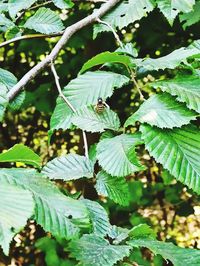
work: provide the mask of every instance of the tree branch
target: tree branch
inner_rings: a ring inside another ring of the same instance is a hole
[[[65,102],[73,112],[76,112],[76,110],[73,106],[65,96],[62,91],[59,80],[59,76],[58,76],[55,68],[53,62],[51,65],[51,69],[54,76],[56,85],[60,96]],[[82,130],[84,146],[85,151],[85,155],[88,159],[89,158],[88,149],[88,144],[86,135],[85,131]]]
[[[57,57],[60,51],[74,33],[75,33],[79,30],[88,25],[95,22],[101,17],[108,11],[117,4],[120,0],[111,0],[106,3],[102,5],[99,9],[94,11],[91,15],[66,28],[62,36],[49,55],[47,55],[45,59],[40,62],[24,75],[18,83],[9,91],[8,96],[9,100],[11,100],[21,91],[23,87],[39,73]]]

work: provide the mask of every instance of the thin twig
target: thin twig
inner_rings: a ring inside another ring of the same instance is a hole
[[[59,80],[59,77],[56,70],[54,65],[52,61],[51,65],[51,69],[54,76],[56,85],[59,93],[59,95],[65,102],[73,112],[76,112],[76,110],[70,102],[65,96],[62,91]],[[87,139],[85,131],[82,131],[83,137],[84,146],[85,154],[86,157],[89,158],[88,151],[88,146]]]
[[[53,3],[53,1],[52,0],[39,4],[35,5],[29,8],[29,10],[33,10],[38,8],[41,7],[42,7],[51,3]]]
[[[77,31],[90,24],[95,22],[113,7],[121,0],[111,0],[101,6],[98,10],[94,10],[94,12],[90,15],[70,26],[66,28],[62,36],[53,49],[49,55],[47,55],[45,59],[40,62],[36,65],[24,75],[14,87],[9,91],[8,96],[9,100],[12,100],[27,84],[28,83],[47,66],[56,58],[63,47],[68,41],[72,35],[76,33]]]
[[[135,74],[133,73],[131,76],[131,78],[136,88],[137,89],[140,96],[140,98],[143,102],[145,100],[144,96],[141,91],[140,87],[137,82],[135,78]]]
[[[26,40],[36,38],[48,38],[60,36],[62,35],[64,31],[61,32],[60,32],[53,34],[48,35],[42,34],[32,34],[16,37],[4,42],[0,44],[0,48],[12,43],[22,40]]]
[[[120,39],[118,35],[112,26],[108,23],[98,18],[97,21],[98,22],[107,26],[108,27],[109,27],[113,34],[116,40],[122,48],[123,46],[123,44]]]
[[[30,7],[28,10],[32,10],[38,8],[49,4],[53,2],[54,1],[48,1],[43,3]],[[25,13],[27,10],[24,10],[17,16],[17,17],[15,21],[15,22],[19,20]]]
[[[86,132],[82,130],[83,139],[84,145],[85,154],[86,158],[89,158],[88,148],[88,144],[87,139]]]
[[[135,78],[136,78],[136,76],[132,69],[128,67],[127,68],[127,69],[131,77],[131,79],[133,82],[140,96],[140,100],[145,101],[146,100],[143,94],[142,93],[141,89],[137,82]]]

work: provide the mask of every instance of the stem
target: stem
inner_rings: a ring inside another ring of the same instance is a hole
[[[82,130],[83,139],[84,145],[85,155],[88,159],[89,157],[88,148],[88,144],[87,139],[86,132]]]
[[[65,96],[62,91],[59,80],[59,77],[57,73],[54,65],[52,61],[51,66],[51,70],[54,76],[55,81],[59,95],[65,102],[73,112],[76,112],[76,110],[73,106]],[[88,146],[87,139],[85,131],[82,131],[83,137],[84,147],[85,151],[85,155],[88,159],[89,158],[88,151]]]
[[[36,38],[48,38],[60,36],[63,34],[63,30],[62,32],[57,32],[59,33],[49,35],[41,34],[32,34],[16,37],[4,42],[0,44],[0,48],[12,43],[14,43],[21,40],[24,40]]]
[[[31,10],[44,6],[53,2],[54,1],[48,1],[43,3],[30,7],[29,10]],[[26,10],[25,10],[23,11],[22,11],[16,19],[15,22],[17,21],[25,14]]]
[[[131,77],[131,78],[133,82],[136,87],[136,89],[137,89],[140,96],[140,98],[143,102],[145,99],[141,91],[140,87],[137,82],[135,78],[135,74],[133,73]]]
[[[127,69],[131,77],[131,79],[133,82],[136,88],[137,89],[140,96],[140,100],[145,101],[146,100],[143,94],[142,93],[141,89],[137,82],[135,78],[136,76],[136,75],[133,71],[133,70],[128,67],[127,68]]]
[[[113,34],[117,42],[119,43],[120,47],[123,47],[123,44],[120,39],[118,35],[114,29],[110,24],[106,22],[101,20],[101,19],[98,18],[97,21],[98,22],[107,26],[108,27],[109,27]]]
[[[53,2],[52,0],[48,1],[40,4],[38,4],[29,8],[29,10],[38,9],[36,8],[42,7],[49,4]]]

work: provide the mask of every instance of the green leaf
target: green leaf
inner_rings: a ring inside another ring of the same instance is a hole
[[[97,181],[95,187],[99,195],[102,195],[109,198],[115,202],[123,206],[128,206],[130,201],[130,194],[129,190],[128,185],[124,177],[114,177],[108,174],[104,171],[100,171],[97,175]]]
[[[34,209],[34,205],[32,196],[30,192],[23,189],[14,185],[11,185],[7,183],[1,182],[0,187],[0,214],[1,212],[0,219],[0,244],[2,247],[5,254],[8,255],[9,253],[9,246],[11,241],[15,234],[19,231],[24,227],[26,223],[28,218],[32,215]]]
[[[6,17],[4,14],[0,14],[0,26],[7,27],[5,28],[13,27],[15,25],[12,21],[7,18]]]
[[[193,10],[193,6],[195,5],[195,0],[181,0],[181,3],[180,1],[172,0],[173,4],[173,7],[179,10],[180,12],[187,13]]]
[[[200,80],[198,76],[179,76],[179,77],[172,79],[169,80],[157,81],[149,84],[155,88],[161,88],[162,91],[167,92],[174,96],[177,96],[177,100],[181,102],[185,102],[188,108],[196,111],[200,114]]]
[[[115,52],[120,52],[118,53],[126,54],[133,57],[137,57],[138,55],[138,53],[136,49],[132,43],[125,43],[127,44],[123,45],[123,47],[120,47],[115,50]]]
[[[22,144],[17,144],[15,145],[7,151],[3,153],[0,154],[0,162],[22,162],[26,164],[35,166],[36,167],[40,167],[41,165],[41,158],[29,148],[26,146]]]
[[[84,203],[88,210],[90,219],[93,227],[93,233],[95,233],[97,235],[102,236],[102,237],[107,235],[110,233],[111,227],[109,220],[108,215],[105,209],[97,202],[85,199],[82,199],[84,200],[80,200]]]
[[[0,69],[0,87],[2,84],[7,88],[7,92],[12,89],[13,86],[16,85],[17,81],[17,78],[10,72],[1,68]],[[16,110],[20,108],[23,103],[23,102],[25,98],[25,91],[22,91],[20,94],[11,101],[9,103],[8,107],[12,110]]]
[[[53,2],[55,5],[56,6],[61,9],[67,9],[73,7],[74,4],[73,3],[71,0],[53,0]]]
[[[142,123],[147,123],[152,126],[156,126],[160,128],[167,128],[180,127],[187,124],[192,120],[195,120],[197,115],[195,112],[190,110],[186,108],[185,104],[180,103],[176,101],[173,97],[166,93],[161,94],[153,95],[141,105],[137,112],[130,116],[125,123],[125,127],[130,125],[134,125],[136,121],[140,121]]]
[[[130,0],[127,2],[125,1],[120,4],[110,12],[101,19],[106,22],[110,25],[115,29],[117,28],[121,29],[124,27],[128,26],[129,24],[141,19],[143,17],[148,15],[146,14],[153,10],[154,6],[153,1],[149,0]],[[107,26],[102,24],[98,24],[94,26],[94,38],[96,37],[98,33],[105,31],[110,31],[111,29]]]
[[[135,150],[135,146],[142,143],[139,134],[130,135],[126,134],[122,134],[113,138],[104,139],[98,143],[97,148],[97,158],[100,164],[105,171],[113,176],[120,176],[118,177],[126,176],[137,171],[144,170],[145,168],[138,160]]]
[[[66,103],[62,98],[58,97],[57,99],[56,106],[53,113],[51,117],[50,123],[50,127],[49,134],[51,136],[55,130],[63,129],[64,130],[69,129],[71,126],[71,120],[73,115],[73,111],[70,109]]]
[[[101,97],[104,101],[108,97],[110,97],[113,93],[114,88],[119,88],[128,83],[129,82],[129,78],[123,75],[118,74],[110,72],[102,71],[97,71],[93,72],[87,72],[84,74],[79,76],[73,80],[65,87],[63,91],[64,95],[68,98],[69,102],[77,109],[79,109],[84,106],[92,104],[96,105],[99,97]]]
[[[113,245],[114,244],[118,244],[120,243],[129,237],[129,230],[127,228],[123,228],[113,225],[110,232],[109,236],[112,240]]]
[[[155,240],[147,239],[145,238],[141,239],[143,238],[139,239],[136,239],[129,241],[128,240],[128,244],[134,247],[145,247],[151,250],[155,255],[160,254],[164,259],[169,260],[173,263],[174,266],[178,266],[189,265],[196,266],[200,265],[200,251],[198,250],[191,249],[187,248],[181,248],[171,243],[167,243]]]
[[[8,3],[0,3],[0,12],[4,12],[8,11]]]
[[[6,108],[8,104],[7,91],[7,90],[4,84],[0,83],[0,122],[2,122]]]
[[[43,174],[47,176],[51,179],[62,179],[66,181],[78,179],[83,177],[92,178],[93,176],[93,165],[91,161],[87,158],[85,156],[81,156],[76,154],[68,154],[68,155],[60,157],[58,157],[47,163],[44,167],[42,171]]]
[[[21,91],[13,100],[9,102],[8,108],[12,111],[16,111],[20,109],[25,100],[26,95],[25,91]]]
[[[188,64],[187,63],[187,58],[194,55],[200,54],[200,50],[199,49],[194,47],[195,46],[191,46],[187,47],[183,47],[176,50],[165,56],[155,59],[150,58],[144,59],[134,59],[135,63],[138,67],[142,67],[150,71],[162,69],[163,70],[167,68],[172,69],[176,68],[178,66],[182,63]]]
[[[194,7],[194,8],[191,12],[187,13],[181,14],[179,16],[181,22],[184,22],[183,27],[185,29],[190,26],[200,21],[200,2],[197,2]]]
[[[72,256],[76,258],[78,260],[80,260],[83,266],[113,266],[116,262],[121,260],[125,257],[129,255],[130,247],[127,245],[112,245],[106,240],[95,235],[84,235],[84,236],[77,240],[72,241],[69,246],[69,250],[70,250]]]
[[[21,29],[16,26],[12,26],[14,27],[11,27],[7,30],[5,34],[6,40],[9,40],[13,38],[18,37],[22,35],[22,32],[19,30]]]
[[[146,149],[149,151],[150,155],[154,157],[157,162],[162,164],[164,168],[168,170],[177,180],[183,183],[196,192],[200,194],[200,137],[199,130],[195,127],[191,125],[184,127],[180,129],[166,130],[162,130],[158,128],[147,125],[141,125],[142,137],[144,141]]]
[[[0,69],[0,83],[1,83],[7,87],[9,89],[13,87],[17,82],[17,78],[10,72],[1,68]]]
[[[171,25],[173,24],[174,20],[178,13],[183,12],[183,13],[187,13],[193,10],[193,7],[195,3],[195,0],[184,0],[180,2],[175,0],[157,0],[157,3],[158,7],[165,17],[166,17],[170,24]]]
[[[90,228],[89,221],[88,212],[86,208],[83,203],[77,200],[65,196],[60,192],[56,186],[41,174],[34,170],[30,169],[10,168],[12,169],[0,169],[0,181],[6,181],[12,184],[17,184],[22,186],[26,189],[31,191],[33,194],[36,206],[35,211],[35,216],[36,222],[42,226],[46,231],[50,232],[54,235],[63,238],[71,239],[78,236],[79,232],[81,228]]]
[[[8,5],[9,13],[12,18],[15,18],[18,12],[20,12],[22,10],[28,9],[31,5],[35,3],[38,0],[9,0]]]
[[[32,29],[38,32],[45,34],[49,34],[56,33],[62,31],[64,27],[60,18],[55,12],[48,8],[42,7],[39,9],[38,9],[36,13],[31,17],[27,20],[23,27],[30,29]]]
[[[166,18],[171,26],[173,25],[174,20],[180,11],[179,10],[174,8],[174,1],[172,0],[157,0],[157,3],[158,7],[163,14]]]
[[[149,225],[145,224],[140,224],[134,227],[130,230],[129,231],[128,236],[129,234],[130,238],[136,238],[145,237],[152,238],[156,238],[156,234],[155,232]]]
[[[130,57],[123,55],[118,52],[110,52],[106,51],[106,52],[101,53],[95,56],[86,62],[83,66],[80,71],[80,75],[81,74],[91,68],[95,66],[100,65],[107,63],[119,63],[124,65],[127,66],[132,63],[131,62]]]
[[[94,72],[88,72],[84,74],[79,76],[73,80],[64,88],[63,92],[65,96],[73,106],[75,108],[78,110],[85,106],[92,104],[96,105],[99,97],[103,98],[104,100],[112,95],[114,88],[119,88],[128,83],[129,79],[125,76],[118,74],[110,72],[100,71]],[[54,130],[62,129],[65,130],[71,127],[72,121],[73,111],[69,108],[64,100],[60,97],[58,97],[56,106],[50,121],[50,128],[49,135],[51,135]]]
[[[117,114],[107,107],[105,109],[102,113],[98,113],[95,111],[95,107],[91,106],[87,107],[84,107],[76,112],[73,116],[72,119],[72,123],[81,129],[86,131],[93,132],[102,132],[106,129],[109,129],[117,131],[118,130],[120,126],[120,122],[118,117]]]

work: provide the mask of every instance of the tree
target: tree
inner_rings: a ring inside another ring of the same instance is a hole
[[[191,213],[200,193],[200,136],[199,131],[200,93],[199,63],[200,43],[195,34],[188,33],[188,27],[197,27],[199,20],[199,1],[190,0],[180,3],[168,0],[90,1],[86,2],[65,0],[41,1],[31,0],[5,0],[0,5],[0,28],[1,32],[0,55],[3,59],[0,71],[0,113],[2,145],[0,176],[0,244],[5,254],[9,255],[10,242],[31,219],[38,229],[39,224],[48,235],[36,241],[35,247],[44,252],[46,265],[70,265],[99,266],[151,264],[163,265],[162,257],[176,265],[200,265],[200,252],[195,249],[182,248],[168,242],[164,242],[161,234],[156,237],[156,229],[151,222],[139,216],[138,210],[148,208],[156,199],[162,207],[168,201],[174,208],[172,223],[181,212],[180,205],[186,212],[185,216]],[[172,29],[180,33],[182,43],[163,45],[163,40],[159,40],[162,29],[165,34]],[[73,135],[77,132],[78,139],[82,136],[79,147],[75,144],[67,154],[59,156],[59,147],[70,143],[69,137]],[[138,48],[140,42],[136,32],[139,26],[143,29],[147,43]],[[149,249],[152,253],[162,255],[149,259],[139,249],[143,247]],[[152,33],[149,22],[156,26],[159,33]],[[120,212],[132,217],[120,218]],[[20,129],[24,138],[14,133]],[[166,210],[164,223],[168,223]],[[28,118],[20,121],[20,115]],[[160,43],[157,50],[156,37]],[[157,57],[152,57],[154,49]],[[35,135],[42,131],[44,135]],[[131,102],[126,99],[131,95]],[[159,26],[155,20],[161,21]],[[63,255],[59,256],[59,248]]]

